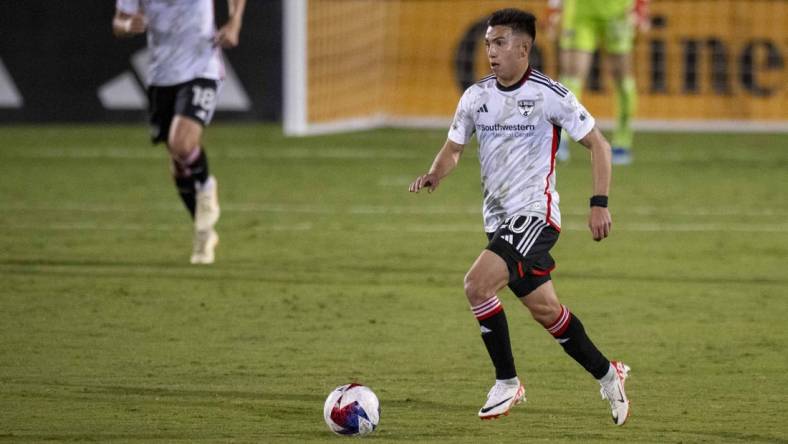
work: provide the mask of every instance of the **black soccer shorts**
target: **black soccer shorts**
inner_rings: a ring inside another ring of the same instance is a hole
[[[149,86],[148,91],[151,138],[154,144],[167,141],[172,121],[175,115],[182,115],[193,119],[205,126],[210,122],[216,107],[219,82],[212,79],[199,78],[179,84],[170,86]]]
[[[487,233],[489,242],[486,248],[501,257],[506,262],[509,273],[509,281],[508,286],[517,297],[525,297],[541,285],[551,279],[550,273],[555,267],[555,261],[549,252],[558,240],[559,231],[539,218],[532,216],[513,216],[505,221],[494,233]]]

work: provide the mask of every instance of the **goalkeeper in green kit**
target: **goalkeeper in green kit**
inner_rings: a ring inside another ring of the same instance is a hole
[[[560,63],[561,69],[560,82],[574,93],[579,100],[592,62],[593,54],[599,47],[604,50],[605,62],[614,81],[616,101],[616,123],[612,139],[612,164],[630,164],[633,159],[631,152],[633,137],[631,122],[636,108],[637,94],[632,69],[631,55],[636,30],[646,31],[649,26],[648,11],[648,0],[548,0],[547,35],[554,37],[560,23]],[[568,137],[563,134],[557,155],[559,161],[569,161]]]

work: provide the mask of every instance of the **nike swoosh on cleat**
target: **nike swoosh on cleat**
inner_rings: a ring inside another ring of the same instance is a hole
[[[486,413],[495,408],[505,403],[513,398],[514,397],[510,397],[500,402],[499,403],[489,407],[481,409],[481,413]]]

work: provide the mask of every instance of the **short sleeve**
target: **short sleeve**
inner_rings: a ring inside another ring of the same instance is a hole
[[[548,99],[546,102],[547,117],[552,123],[562,127],[573,140],[577,141],[588,135],[595,125],[595,120],[582,104],[581,105],[572,92],[568,90],[567,94],[562,97],[551,92],[546,93]]]
[[[464,93],[459,102],[447,137],[453,142],[461,145],[465,145],[470,141],[475,129],[471,104],[471,89],[469,88]]]
[[[140,4],[139,0],[116,0],[116,8],[117,10],[127,14],[135,14],[140,12]]]

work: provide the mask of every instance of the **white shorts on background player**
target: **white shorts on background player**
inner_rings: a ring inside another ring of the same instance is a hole
[[[503,90],[494,76],[488,76],[466,90],[460,100],[448,137],[453,142],[466,145],[475,131],[478,140],[484,201],[483,212],[485,232],[494,232],[506,218],[516,215],[536,216],[560,230],[559,196],[555,188],[555,152],[562,127],[575,140],[582,139],[594,128],[595,120],[567,88],[537,71],[529,68],[522,82]]]

